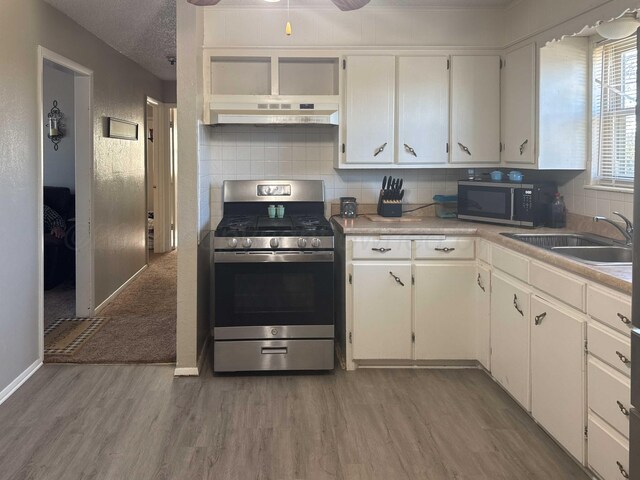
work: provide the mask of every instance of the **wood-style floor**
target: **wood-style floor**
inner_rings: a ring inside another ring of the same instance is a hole
[[[363,370],[320,375],[214,377],[208,370],[199,378],[174,378],[171,366],[81,366],[45,365],[0,408],[0,479],[47,479],[56,480],[101,479],[133,480],[150,479],[213,479],[218,480],[279,479],[385,479],[519,480],[528,479],[561,480],[588,477],[486,374],[477,370]]]

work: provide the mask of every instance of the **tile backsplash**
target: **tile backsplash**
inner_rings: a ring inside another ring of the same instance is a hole
[[[417,204],[430,203],[434,194],[457,193],[457,180],[466,175],[466,169],[410,170],[369,170],[347,171],[334,169],[334,156],[337,149],[337,127],[315,127],[293,126],[282,127],[222,126],[224,127],[204,127],[201,143],[200,182],[202,199],[210,198],[210,226],[215,227],[222,215],[222,181],[234,179],[324,179],[327,204],[326,216],[331,212],[328,204],[338,202],[341,196],[355,196],[359,203],[376,203],[383,178],[387,174],[404,179],[405,202]],[[206,214],[207,209],[203,209],[200,216]],[[201,224],[207,220],[201,217]]]
[[[383,176],[390,175],[404,179],[405,202],[415,204],[430,203],[434,194],[455,194],[457,190],[457,180],[467,176],[467,169],[391,170],[334,170],[334,156],[337,149],[337,127],[316,127],[294,126],[281,127],[229,126],[214,127],[204,126],[201,131],[200,150],[200,232],[205,232],[215,227],[222,215],[222,181],[235,179],[324,179],[327,204],[326,216],[330,215],[329,203],[338,203],[341,196],[355,196],[359,203],[376,203]],[[590,184],[590,165],[581,172],[553,171],[540,172],[524,171],[526,179],[556,181],[564,198],[569,212],[587,216],[602,215],[610,217],[614,210],[633,218],[633,194],[584,188]],[[483,169],[476,173],[487,172],[492,169]]]

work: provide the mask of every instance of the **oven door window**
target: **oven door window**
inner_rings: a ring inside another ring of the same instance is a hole
[[[459,214],[480,217],[509,220],[512,219],[511,194],[511,188],[505,187],[459,186]]]
[[[215,265],[215,327],[243,326],[333,325],[333,263],[275,263],[265,262],[263,263],[219,263]]]

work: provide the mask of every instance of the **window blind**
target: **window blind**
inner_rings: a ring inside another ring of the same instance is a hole
[[[623,39],[598,45],[593,51],[593,139],[594,171],[594,182],[601,185],[632,187],[634,174],[636,120],[635,116],[636,98],[637,52],[636,35]]]

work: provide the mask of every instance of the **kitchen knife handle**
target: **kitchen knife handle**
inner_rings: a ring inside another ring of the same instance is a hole
[[[405,285],[398,276],[394,275],[391,271],[389,273],[394,279],[398,284],[404,287]]]
[[[410,146],[405,143],[404,146],[407,151],[412,155],[415,157],[417,157],[417,154],[415,150]]]
[[[480,289],[484,292],[486,291],[484,285],[482,283],[481,278],[481,274],[478,274],[477,279],[477,283]]]
[[[630,325],[631,323],[630,319],[626,316],[620,313],[617,313],[618,318],[626,325]]]
[[[524,316],[523,310],[519,307],[518,303],[517,294],[514,294],[513,304],[515,309],[519,312],[521,316]]]
[[[388,143],[386,142],[377,149],[376,150],[374,154],[374,157],[378,155],[383,152],[386,147]]]
[[[375,251],[380,253],[384,253],[383,254],[388,252],[391,251],[391,248],[386,248],[382,247],[380,248],[373,248],[370,250]]]
[[[456,248],[443,247],[445,248],[435,248],[435,251],[443,252],[446,253],[450,253],[456,250],[454,249]]]
[[[623,415],[628,416],[626,417],[630,416],[630,413],[628,409],[619,401],[617,401],[617,404],[619,408]]]
[[[619,357],[620,361],[626,365],[630,365],[630,361],[625,355],[618,351],[616,351],[616,355]]]
[[[618,467],[623,478],[627,479],[629,478],[629,474],[626,471],[622,464],[618,461],[616,463]]]
[[[547,313],[545,312],[543,312],[543,313],[537,316],[535,316],[534,322],[536,326],[540,325],[543,319],[546,317]]]
[[[472,155],[468,147],[463,144],[459,142],[458,143],[459,147],[467,154],[470,156]]]

